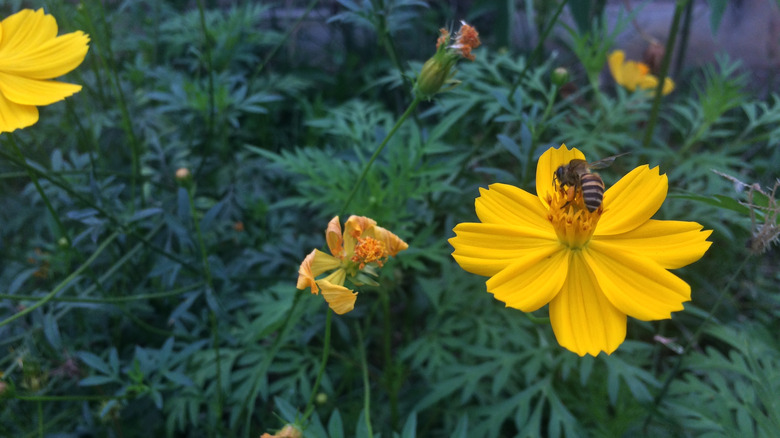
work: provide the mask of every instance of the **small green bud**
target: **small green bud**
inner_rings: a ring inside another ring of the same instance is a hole
[[[555,85],[559,87],[569,82],[570,75],[568,70],[562,67],[557,67],[559,68],[554,69],[551,75],[551,82]]]
[[[193,186],[193,178],[191,172],[186,168],[179,168],[175,174],[176,181],[178,185],[184,188],[189,189]]]
[[[317,394],[315,400],[317,404],[322,405],[328,402],[328,397],[326,393],[321,392]]]
[[[449,77],[451,69],[455,62],[446,56],[440,56],[437,54],[428,60],[423,66],[418,79],[415,89],[416,94],[421,98],[426,99],[431,97],[439,91]]]

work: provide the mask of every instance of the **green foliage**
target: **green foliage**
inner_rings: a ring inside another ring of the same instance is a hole
[[[435,30],[460,17],[438,17],[443,9],[421,1],[341,1],[329,21],[303,17],[307,2],[253,4],[201,10],[176,2],[141,1],[118,4],[53,2],[61,32],[83,29],[92,36],[87,61],[65,79],[85,88],[64,102],[41,108],[38,124],[0,138],[0,284],[6,285],[0,298],[0,399],[0,435],[255,437],[297,423],[308,437],[384,437],[773,436],[780,427],[779,386],[777,266],[777,170],[780,166],[780,95],[752,96],[739,63],[726,57],[676,80],[678,88],[664,99],[650,148],[641,146],[652,104],[648,94],[600,85],[598,78],[618,31],[631,28],[623,16],[611,32],[601,17],[603,2],[569,2],[578,30],[568,28],[571,54],[533,57],[518,50],[496,50],[489,27],[480,29],[483,43],[474,62],[457,64],[459,85],[422,104],[394,131],[403,109],[412,102],[412,79],[425,59],[412,57],[406,36],[426,28],[426,54],[434,54]],[[671,193],[657,217],[695,221],[712,230],[713,246],[700,262],[676,272],[692,286],[693,300],[669,322],[629,321],[627,340],[612,356],[580,357],[560,347],[542,308],[528,317],[486,294],[485,278],[464,272],[452,259],[447,241],[457,223],[475,221],[474,201],[480,188],[499,181],[533,192],[538,155],[561,142],[582,150],[590,160],[629,151],[601,174],[608,186],[635,166],[649,163],[668,176]],[[360,286],[355,310],[343,316],[328,314],[323,297],[294,289],[299,264],[314,247],[326,251],[325,227],[350,201],[345,213],[371,217],[411,246],[385,263],[376,286]],[[566,59],[578,59],[587,75],[563,87],[550,82],[550,72]],[[356,183],[379,146],[390,132],[395,132],[357,187]],[[193,187],[180,186],[174,174],[182,167],[191,171]],[[512,8],[477,4],[468,16]],[[549,17],[552,6],[538,4],[535,10]],[[366,28],[377,36],[361,45]],[[329,358],[317,384],[323,355]]]

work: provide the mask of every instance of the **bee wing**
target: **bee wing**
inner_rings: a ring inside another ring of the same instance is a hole
[[[602,159],[588,164],[589,169],[600,169],[608,167],[615,161],[615,159],[621,156],[629,154],[628,152],[607,157]]]

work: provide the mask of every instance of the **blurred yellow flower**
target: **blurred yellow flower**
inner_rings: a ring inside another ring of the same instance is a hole
[[[25,9],[4,19],[0,24],[0,133],[30,126],[37,122],[38,118],[37,106],[48,105],[61,100],[81,90],[82,86],[49,80],[65,74],[81,64],[88,50],[89,37],[80,31],[57,36],[58,29],[56,21],[52,16],[44,13],[42,9],[36,11]]]
[[[617,83],[630,91],[634,91],[638,88],[644,90],[654,90],[658,85],[658,78],[649,73],[649,68],[645,63],[634,61],[626,61],[624,52],[621,50],[616,50],[609,55],[608,62],[611,74]],[[665,77],[662,94],[667,95],[672,92],[675,86],[673,80]]]
[[[585,159],[581,151],[563,146],[557,149],[551,148],[540,157],[537,165],[536,196],[510,185],[494,183],[475,200],[476,211],[481,223],[460,223],[454,229],[457,236],[449,240],[454,248],[453,257],[465,271],[489,277],[486,290],[508,306],[530,313],[549,303],[549,313],[553,330],[560,345],[582,356],[613,352],[626,338],[626,315],[642,320],[670,319],[672,312],[684,309],[682,303],[690,300],[690,285],[667,270],[683,267],[701,258],[712,242],[705,241],[712,231],[702,231],[702,226],[695,222],[651,220],[665,199],[668,186],[667,177],[646,165],[637,167],[605,192],[602,204],[591,212],[584,203],[581,189],[576,190],[573,198],[554,176],[557,169],[575,159]]]
[[[358,286],[365,284],[376,284],[369,275],[377,276],[376,268],[382,267],[389,256],[394,256],[399,252],[408,248],[407,244],[390,231],[376,225],[375,221],[370,218],[352,215],[347,221],[343,235],[338,215],[329,222],[326,231],[326,239],[331,255],[315,249],[305,258],[300,267],[297,285],[298,289],[311,288],[312,294],[317,294],[321,288],[323,296],[333,311],[341,315],[353,310],[357,293],[343,286],[349,276],[350,282]],[[332,270],[324,279],[316,280],[317,276]]]

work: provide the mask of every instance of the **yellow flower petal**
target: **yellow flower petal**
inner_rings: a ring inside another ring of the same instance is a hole
[[[344,239],[344,246],[347,258],[351,258],[354,253],[354,249],[358,238],[363,236],[368,230],[376,226],[376,222],[374,220],[367,217],[353,215],[348,218],[345,224]]]
[[[614,246],[605,245],[599,241],[591,241],[587,248],[582,251],[585,260],[595,276],[599,286],[609,301],[623,313],[641,320],[667,319],[671,317],[671,312],[683,309],[683,302],[690,300],[690,286],[681,279],[650,259],[639,257],[628,251],[620,251]]]
[[[545,230],[549,233],[555,233],[546,217],[547,213],[544,204],[540,203],[538,197],[516,187],[505,184],[491,184],[488,189],[480,188],[480,195],[475,201],[476,213],[482,223],[512,224],[537,230]]]
[[[336,216],[330,220],[327,226],[326,233],[326,241],[331,253],[335,256],[340,258],[344,256],[343,252],[343,241],[341,227],[339,217]]]
[[[485,276],[492,276],[513,263],[518,259],[528,256],[530,252],[540,251],[546,255],[552,254],[560,245],[555,234],[551,229],[544,232],[540,232],[534,229],[509,225],[474,223],[460,223],[453,229],[457,236],[448,240],[455,249],[452,255],[462,268],[469,272]]]
[[[399,252],[408,249],[408,244],[402,240],[396,235],[388,230],[378,226],[375,226],[368,230],[372,236],[369,236],[378,240],[384,244],[386,252],[385,255],[394,256]]]
[[[47,105],[59,101],[80,91],[82,87],[78,85],[47,80],[30,79],[25,77],[7,74],[0,72],[0,91],[7,99],[19,104],[28,105]]]
[[[492,293],[496,299],[506,303],[507,307],[512,307],[527,312],[532,312],[547,304],[560,292],[566,278],[569,265],[569,252],[560,246],[532,251],[527,251],[525,257],[518,258],[510,265],[489,279],[486,284],[488,292]],[[549,250],[553,250],[552,254]]]
[[[650,220],[637,228],[626,233],[608,236],[594,236],[594,241],[599,241],[603,251],[612,252],[614,247],[616,252],[629,251],[636,255],[650,259],[667,269],[676,269],[687,265],[700,259],[710,246],[712,242],[706,241],[712,232],[711,230],[702,230],[702,226],[696,222]]]
[[[299,276],[297,282],[297,289],[302,290],[309,286],[313,294],[318,293],[318,288],[315,281],[315,276],[312,271],[312,264],[317,250],[315,249],[305,257],[299,268]]]
[[[668,182],[666,175],[659,175],[658,166],[651,169],[646,165],[635,168],[605,192],[603,202],[604,212],[595,231],[594,236],[614,235],[630,231],[649,220],[660,208],[667,194]]]
[[[621,50],[616,50],[610,54],[608,58],[608,63],[610,71],[613,77],[618,84],[621,84],[623,81],[623,65],[625,58],[625,53]]]
[[[343,286],[346,278],[346,272],[343,268],[339,268],[334,271],[326,277],[322,279],[334,285]]]
[[[667,95],[673,91],[675,87],[675,84],[673,80],[668,77],[666,77],[664,82],[664,86],[662,91],[662,95]]]
[[[17,129],[25,128],[34,124],[38,121],[38,111],[35,106],[25,105],[21,105],[8,100],[0,92],[0,133],[5,132],[11,132]]]
[[[0,50],[0,71],[7,73],[35,79],[51,79],[66,74],[80,65],[83,61],[88,51],[89,37],[82,32],[78,31],[50,39],[35,46],[22,51]]]
[[[562,290],[550,303],[550,319],[554,333],[560,345],[581,356],[588,354],[595,356],[602,351],[610,354],[622,343],[626,335],[626,315],[610,303],[600,289],[581,252],[572,252],[569,267],[569,272]]]
[[[558,148],[551,148],[541,155],[537,163],[536,184],[536,189],[539,199],[543,202],[545,206],[549,206],[547,200],[554,188],[553,183],[553,178],[555,173],[560,166],[568,164],[573,159],[585,159],[584,154],[575,148],[569,150],[564,143]]]
[[[648,74],[638,78],[637,84],[640,89],[652,91],[654,92],[658,84],[658,78],[653,75]]]
[[[345,314],[354,309],[357,293],[342,286],[332,284],[326,280],[318,280],[317,283],[322,289],[322,294],[332,310],[339,315]]]
[[[23,52],[33,50],[48,40],[56,37],[58,30],[56,22],[53,16],[45,14],[42,8],[35,11],[29,9],[25,9],[4,19],[0,24],[2,28],[2,40],[0,40],[0,53]]]
[[[316,249],[306,256],[299,269],[299,275],[297,283],[297,289],[304,289],[309,286],[313,294],[318,294],[318,289],[314,278],[323,273],[340,267],[340,260]],[[343,285],[343,278],[341,283]]]

